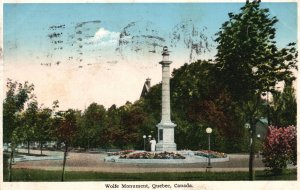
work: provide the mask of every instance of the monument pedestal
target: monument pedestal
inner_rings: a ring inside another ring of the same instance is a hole
[[[176,151],[177,149],[177,147],[175,143],[174,142],[174,127],[177,125],[171,122],[166,122],[164,123],[160,123],[157,125],[158,131],[158,142],[156,145],[156,151]]]
[[[175,143],[160,143],[156,144],[156,151],[163,151],[172,152],[177,150],[177,147]]]

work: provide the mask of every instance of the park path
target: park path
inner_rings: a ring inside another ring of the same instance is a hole
[[[134,173],[157,172],[199,172],[206,171],[207,163],[180,164],[130,164],[118,163],[104,162],[104,159],[107,155],[104,153],[80,153],[70,152],[67,160],[66,167],[66,171],[86,171],[103,172],[126,173]],[[219,172],[240,171],[248,171],[248,155],[236,154],[229,154],[230,159],[228,162],[212,163],[211,171]],[[62,160],[44,160],[42,161],[32,161],[18,162],[12,167],[17,168],[28,168],[32,169],[53,170],[62,170]],[[255,164],[256,170],[265,170],[264,166],[260,158],[255,158]],[[44,154],[49,155],[63,155],[63,152],[53,151],[43,151]],[[31,153],[39,153],[39,150],[31,150]],[[27,150],[20,150],[20,152],[24,152]]]

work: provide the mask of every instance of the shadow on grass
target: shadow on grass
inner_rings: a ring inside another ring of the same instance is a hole
[[[264,171],[264,173],[262,174],[260,173],[256,174],[256,180],[297,180],[297,170],[295,169],[287,169],[282,172],[284,173],[278,174],[274,174],[268,171]]]
[[[114,173],[92,172],[83,172],[67,171],[65,174],[65,180],[68,181],[245,181],[249,180],[248,176],[248,172],[191,172],[169,173],[165,172],[149,173]],[[61,171],[48,171],[44,170],[22,169],[13,169],[13,181],[60,181],[61,175]],[[297,180],[297,172],[295,168],[291,170],[287,170],[284,174],[280,175],[276,175],[268,174],[264,171],[256,171],[256,180]],[[7,181],[7,177],[4,172],[4,181]]]

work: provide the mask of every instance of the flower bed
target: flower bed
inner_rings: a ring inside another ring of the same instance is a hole
[[[109,155],[107,156],[111,156],[124,155],[134,152],[134,150],[122,150],[124,151],[114,152],[110,152],[106,153]]]
[[[196,156],[208,157],[207,158],[210,156],[210,158],[225,158],[228,156],[224,153],[214,151],[202,150],[198,150],[200,151],[196,151],[194,152]]]
[[[134,153],[130,154],[120,155],[120,159],[185,159],[185,157],[180,154],[171,152],[151,153],[153,152],[137,152],[139,153]]]

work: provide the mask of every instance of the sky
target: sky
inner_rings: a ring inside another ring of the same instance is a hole
[[[228,12],[237,13],[244,3],[127,3],[73,4],[63,4],[4,4],[3,20],[4,32],[4,77],[22,82],[26,80],[35,85],[35,92],[39,102],[49,107],[54,100],[59,100],[61,109],[74,108],[83,109],[91,103],[96,102],[108,108],[113,104],[120,106],[127,101],[133,102],[139,98],[145,79],[149,77],[153,86],[161,81],[161,67],[158,63],[161,59],[162,47],[166,45],[171,52],[170,57],[173,62],[170,69],[179,67],[185,63],[190,63],[199,59],[213,59],[216,52],[216,45],[213,40],[220,27],[228,18]],[[270,16],[275,16],[280,20],[276,25],[277,32],[276,39],[278,47],[283,48],[288,42],[297,42],[297,3],[262,3],[262,8],[270,8]]]

